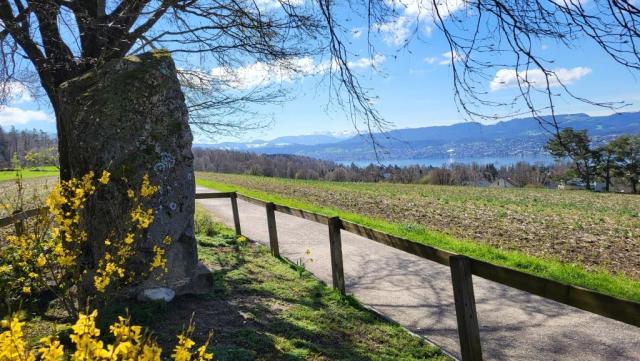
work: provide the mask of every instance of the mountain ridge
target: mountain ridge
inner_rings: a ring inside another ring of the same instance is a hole
[[[445,126],[433,126],[390,130],[383,134],[373,134],[381,148],[383,157],[388,160],[401,159],[414,159],[436,157],[447,157],[452,149],[458,157],[479,157],[522,156],[544,154],[543,145],[550,136],[540,125],[536,119],[529,117],[508,120],[486,125],[476,122],[463,122]],[[359,161],[376,159],[376,155],[368,135],[356,135],[345,139],[330,135],[282,136],[271,141],[231,142],[195,146],[210,148],[250,151],[267,154],[295,154],[336,161]],[[580,130],[585,129],[597,144],[619,135],[640,133],[640,112],[629,112],[602,116],[591,116],[581,113],[557,115],[556,119],[561,128],[570,127]],[[551,117],[542,117],[549,122]]]

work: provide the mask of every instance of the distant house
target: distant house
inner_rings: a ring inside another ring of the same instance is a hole
[[[586,189],[586,182],[585,182],[578,178],[574,178],[565,182],[561,181],[556,188],[563,190],[582,190]],[[605,184],[593,181],[595,182],[591,182],[591,190],[598,192],[603,192],[605,189]]]
[[[515,188],[519,186],[508,178],[499,178],[492,183],[491,183],[490,187],[499,188]]]
[[[487,179],[482,179],[477,181],[476,181],[472,183],[473,186],[478,187],[490,187],[492,183],[486,180]]]
[[[559,185],[558,184],[558,189],[565,190],[579,190],[586,189],[586,183],[582,181],[582,180],[578,178],[574,178],[565,182],[566,181],[561,181]]]

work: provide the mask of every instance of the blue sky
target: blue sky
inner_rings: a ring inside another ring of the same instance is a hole
[[[453,98],[452,72],[446,43],[434,33],[423,42],[415,42],[407,49],[398,51],[396,46],[380,41],[375,45],[384,58],[377,63],[375,68],[367,67],[356,70],[363,84],[372,89],[371,93],[377,96],[376,106],[380,113],[397,128],[447,125],[469,120],[468,115],[459,113]],[[610,60],[600,49],[586,43],[571,49],[552,44],[542,46],[541,53],[548,57],[555,57],[555,69],[564,69],[565,82],[576,95],[598,101],[616,102],[620,100],[630,104],[620,111],[637,111],[640,107],[640,78],[635,74]],[[263,113],[273,116],[274,122],[273,126],[261,132],[253,132],[240,139],[264,138],[268,139],[283,135],[307,134],[312,133],[353,131],[353,126],[341,110],[327,105],[330,101],[328,90],[321,79],[314,77],[282,83],[292,89],[295,99],[281,105],[262,108]],[[574,113],[583,112],[593,115],[610,114],[611,110],[589,105],[563,96],[556,100],[557,113]],[[505,86],[491,86],[491,81],[487,80],[486,86],[492,99],[508,101],[516,95],[516,88]],[[487,113],[505,114],[508,109],[485,109]],[[496,122],[488,120],[479,120],[484,123]],[[361,48],[366,49],[366,44],[361,43]]]
[[[361,81],[377,98],[375,104],[382,116],[396,128],[451,124],[467,120],[466,115],[459,113],[453,99],[451,56],[444,38],[426,22],[418,25],[420,40],[413,40],[407,48],[400,47],[407,26],[377,26],[373,33],[374,55],[367,52],[366,30],[355,20],[345,36],[350,40],[353,66]],[[272,126],[260,131],[254,131],[234,137],[221,137],[211,140],[196,134],[196,142],[204,142],[274,138],[279,136],[331,132],[352,132],[355,128],[338,107],[332,106],[325,72],[317,70],[324,66],[321,59],[300,59],[300,66],[305,76],[284,73],[274,78],[270,65],[249,63],[242,69],[237,69],[247,87],[258,84],[275,83],[289,90],[293,99],[281,104],[253,108],[266,118],[274,120]],[[590,42],[579,42],[570,49],[552,42],[543,41],[537,50],[541,55],[554,59],[553,69],[558,69],[565,83],[579,96],[598,101],[624,101],[630,104],[622,111],[635,111],[640,109],[640,82],[638,75],[615,63]],[[34,98],[16,86],[12,101],[0,112],[0,126],[6,129],[12,125],[19,129],[42,129],[49,132],[56,132],[52,112],[45,98]],[[496,68],[491,80],[486,78],[487,97],[498,100],[510,100],[517,92],[509,85],[514,73],[510,68]],[[608,114],[609,110],[590,106],[565,96],[557,100],[557,113],[571,113]],[[507,109],[487,109],[486,113],[504,114]],[[213,66],[205,71],[215,74],[217,69]]]

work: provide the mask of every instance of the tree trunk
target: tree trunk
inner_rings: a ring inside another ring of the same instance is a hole
[[[66,145],[74,143],[74,135],[64,128],[65,123],[64,123],[59,109],[66,105],[62,102],[66,99],[61,99],[57,94],[52,98],[51,102],[56,118],[56,123],[58,146],[58,154],[60,175],[60,179],[64,181],[71,180],[73,172],[69,160],[69,153]]]
[[[591,170],[586,160],[584,163],[584,173],[586,184],[586,190],[591,190]]]
[[[609,156],[607,159],[606,165],[605,176],[605,191],[608,192],[610,191],[610,184],[611,178],[610,174],[611,166],[611,161]]]
[[[132,297],[149,288],[169,288],[178,294],[206,292],[208,272],[198,262],[193,222],[195,185],[193,169],[192,136],[189,126],[187,110],[177,77],[175,65],[167,52],[160,51],[112,61],[79,77],[63,83],[56,92],[56,107],[61,173],[61,179],[79,178],[91,171],[99,175],[105,169],[112,174],[112,181],[100,195],[91,199],[84,209],[83,227],[88,233],[88,247],[84,256],[89,268],[84,291],[89,294],[94,293],[91,275],[105,251],[104,241],[115,231],[122,233],[131,213],[131,202],[126,194],[130,188],[139,189],[143,176],[148,175],[152,184],[159,185],[159,190],[144,206],[154,210],[154,221],[135,245],[135,254],[128,266],[137,276],[129,293]],[[167,261],[167,273],[150,275],[149,270],[155,247],[164,248]],[[172,239],[169,245],[162,243],[167,235]]]

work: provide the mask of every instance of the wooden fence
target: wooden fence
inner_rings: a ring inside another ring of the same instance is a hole
[[[347,231],[388,246],[443,265],[450,266],[462,360],[482,360],[482,355],[472,279],[473,275],[514,288],[634,326],[640,327],[640,303],[622,299],[511,269],[442,250],[406,239],[391,235],[336,217],[330,217],[257,199],[233,192],[219,192],[215,193],[197,193],[195,199],[230,198],[236,235],[241,235],[241,228],[237,200],[239,198],[248,202],[265,207],[271,252],[275,257],[280,257],[275,215],[276,211],[327,225],[329,237],[333,287],[343,294],[346,294],[341,241],[341,230]],[[33,209],[0,219],[0,227],[16,223],[38,214],[43,209]]]
[[[238,236],[240,222],[236,199],[238,198],[257,205],[265,207],[271,251],[274,256],[279,256],[279,251],[275,211],[323,224],[328,225],[333,287],[343,294],[346,294],[340,231],[343,230],[437,263],[450,267],[461,351],[463,361],[482,360],[482,355],[472,279],[473,275],[508,286],[631,325],[640,327],[640,303],[622,299],[552,280],[456,254],[382,232],[335,217],[330,217],[257,199],[233,192],[225,193],[206,193],[196,194],[197,199],[226,197],[231,199],[234,221]]]

